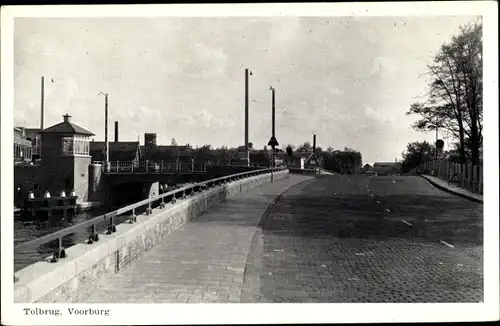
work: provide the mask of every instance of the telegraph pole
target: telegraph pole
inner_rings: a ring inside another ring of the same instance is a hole
[[[275,90],[272,86],[271,88],[272,92],[272,136],[275,137]]]
[[[275,88],[271,87],[270,86],[272,93],[272,137],[275,137]],[[276,148],[273,144],[272,148],[273,152],[273,163],[272,167],[274,168],[276,166],[275,161],[276,152]]]
[[[41,79],[41,112],[40,129],[43,130],[44,128],[44,76],[42,76]]]
[[[248,141],[249,142],[248,137],[248,133],[249,111],[249,80],[249,70],[245,68],[245,135],[244,140],[245,158],[247,162],[247,166],[251,165],[250,164],[249,155]]]
[[[275,181],[274,180],[273,170],[276,166],[275,161],[276,152],[276,148],[279,144],[275,136],[275,90],[271,85],[269,89],[272,91],[272,134],[271,138],[268,143],[268,145],[272,147],[272,160],[271,169],[272,167],[271,174],[271,182]]]

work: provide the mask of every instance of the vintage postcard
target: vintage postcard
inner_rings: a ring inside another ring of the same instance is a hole
[[[1,129],[2,325],[222,324],[453,321],[499,320],[498,193],[498,31],[497,2],[458,2],[425,2],[62,6],[4,6],[1,12]]]

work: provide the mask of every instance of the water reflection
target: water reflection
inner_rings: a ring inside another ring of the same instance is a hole
[[[59,215],[54,215],[50,217],[41,217],[35,218],[23,215],[18,216],[14,216],[14,245],[29,241],[77,224],[114,210],[124,206],[120,205],[114,207],[95,209],[91,211],[81,212],[77,214]],[[35,248],[31,248],[21,252],[15,252],[14,257],[14,270],[17,271],[38,261],[41,261],[50,256],[57,245],[57,240]],[[91,227],[82,228],[62,238],[63,247],[68,248],[78,243],[86,242],[90,234]],[[117,225],[127,221],[132,212],[129,213],[114,217],[114,224]],[[96,225],[99,233],[104,233],[109,225],[109,221],[102,221]],[[147,205],[136,209],[136,215],[146,213]],[[172,196],[165,197],[165,202],[170,202]],[[153,209],[159,205],[159,201],[152,205]],[[174,187],[181,187],[185,185],[181,184]]]
[[[62,229],[90,219],[105,213],[110,210],[102,208],[65,216],[55,214],[50,217],[33,217],[24,215],[14,216],[14,245],[33,240],[35,239]],[[53,250],[57,245],[57,241],[43,245],[37,248],[31,248],[22,252],[15,252],[14,257],[14,269],[16,271],[45,258],[51,255]],[[83,241],[88,237],[88,231],[84,228],[70,234],[63,238],[63,246],[66,248]]]

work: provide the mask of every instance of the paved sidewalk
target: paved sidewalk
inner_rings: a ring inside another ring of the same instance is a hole
[[[474,193],[449,183],[447,181],[440,179],[436,177],[425,175],[420,175],[425,179],[438,188],[442,190],[447,191],[462,197],[478,202],[483,203],[483,196],[479,194]]]
[[[147,252],[125,269],[112,277],[102,280],[95,288],[90,297],[82,301],[89,303],[192,303],[240,302],[246,262],[253,236],[257,229],[258,223],[270,204],[286,189],[303,181],[312,180],[310,176],[290,175],[290,178],[282,180],[239,194],[208,210],[201,216],[171,234],[164,243]]]

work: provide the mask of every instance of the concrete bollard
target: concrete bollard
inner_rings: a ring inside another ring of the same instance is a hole
[[[66,194],[64,190],[63,189],[60,193],[60,197],[66,197]]]
[[[34,193],[31,191],[29,191],[28,195],[28,199],[32,200],[32,199],[36,198],[34,196]]]
[[[44,196],[45,199],[51,198],[50,192],[49,191],[45,191]]]
[[[70,196],[75,197],[76,195],[76,193],[73,189],[70,193]]]

